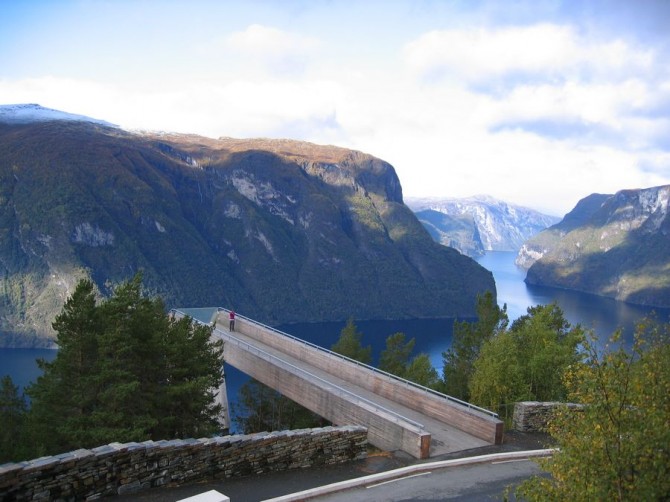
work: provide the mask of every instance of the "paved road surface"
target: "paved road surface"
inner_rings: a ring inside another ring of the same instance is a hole
[[[420,502],[449,500],[454,501],[500,501],[504,500],[506,490],[517,485],[526,479],[541,472],[536,463],[531,460],[504,460],[499,462],[457,467],[436,469],[432,471],[410,475],[397,479],[385,481],[312,499],[316,502],[394,502],[413,501]]]

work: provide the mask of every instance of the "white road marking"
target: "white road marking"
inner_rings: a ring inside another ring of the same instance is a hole
[[[415,477],[431,474],[433,472],[431,471],[427,472],[425,472],[412,475],[393,479],[388,481],[382,482],[375,484],[367,486],[366,485],[366,489],[372,488],[383,485],[412,478]]]

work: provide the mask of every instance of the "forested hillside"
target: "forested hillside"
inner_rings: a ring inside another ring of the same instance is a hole
[[[329,320],[472,316],[476,295],[496,288],[491,274],[469,258],[434,242],[403,202],[401,186],[392,165],[360,152],[287,140],[215,140],[196,136],[130,133],[114,127],[74,120],[0,123],[0,319],[1,345],[34,345],[52,334],[51,323],[78,280],[89,275],[104,296],[116,285],[142,269],[147,290],[164,298],[169,307],[226,306],[267,323]]]
[[[639,304],[661,307],[670,307],[670,214],[668,210],[670,185],[634,190],[623,190],[613,195],[594,194],[584,199],[559,223],[526,242],[520,252],[516,262],[528,268],[526,283],[577,290]]]

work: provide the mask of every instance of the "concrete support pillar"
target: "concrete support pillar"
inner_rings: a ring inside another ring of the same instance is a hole
[[[227,395],[226,378],[224,364],[221,367],[221,373],[223,377],[223,380],[215,396],[215,403],[221,405],[222,409],[219,419],[221,430],[223,434],[228,434],[230,429],[230,416],[229,405]],[[210,322],[212,328],[216,329],[219,315],[218,310],[215,310],[212,315]]]
[[[229,405],[227,395],[226,380],[224,366],[222,364],[221,369],[223,380],[215,396],[215,403],[221,405],[222,409],[219,419],[220,426],[222,434],[226,435],[229,433],[230,425],[230,418]]]

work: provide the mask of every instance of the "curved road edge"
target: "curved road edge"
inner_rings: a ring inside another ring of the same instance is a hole
[[[434,462],[417,464],[393,470],[352,479],[318,487],[299,492],[265,500],[264,502],[297,502],[349,489],[362,487],[368,485],[434,470],[504,460],[526,459],[551,456],[557,449],[552,448],[548,449],[520,451],[491,454]]]

